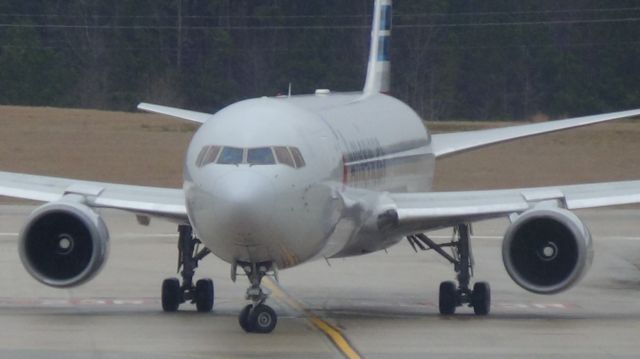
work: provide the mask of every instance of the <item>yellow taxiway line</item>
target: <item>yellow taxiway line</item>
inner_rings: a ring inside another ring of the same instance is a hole
[[[265,277],[262,284],[271,291],[274,298],[286,304],[292,308],[306,315],[309,321],[328,338],[345,358],[350,359],[359,359],[363,358],[361,355],[338,328],[330,324],[308,309],[304,307],[301,303],[290,296],[271,279]]]

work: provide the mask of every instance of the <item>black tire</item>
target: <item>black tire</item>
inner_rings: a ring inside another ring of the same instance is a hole
[[[162,299],[162,307],[165,312],[176,312],[180,304],[181,304],[182,294],[179,280],[176,278],[168,278],[163,281],[162,286],[161,301]]]
[[[490,289],[489,283],[485,282],[478,282],[474,284],[472,295],[472,305],[474,309],[474,313],[477,315],[488,315],[490,311],[491,302],[491,298]]]
[[[246,332],[252,332],[252,328],[249,324],[249,315],[253,306],[249,304],[242,309],[239,315],[238,319],[240,327]]]
[[[450,315],[454,314],[457,306],[457,289],[455,283],[450,281],[445,281],[440,284],[439,293],[439,311],[441,315]]]
[[[195,299],[197,311],[204,313],[209,312],[212,310],[214,302],[214,287],[212,279],[201,279],[197,281],[195,291]]]
[[[264,304],[260,304],[252,309],[249,315],[248,321],[250,326],[251,326],[252,332],[265,334],[273,331],[276,326],[277,322],[277,315],[274,310],[270,307]]]

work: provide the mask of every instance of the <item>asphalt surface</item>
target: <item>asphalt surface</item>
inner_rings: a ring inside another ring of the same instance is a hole
[[[386,252],[350,259],[314,262],[280,273],[280,286],[285,292],[268,300],[279,314],[278,328],[270,335],[246,334],[237,325],[237,314],[244,305],[245,279],[240,277],[235,285],[229,278],[229,265],[212,256],[204,260],[198,270],[198,277],[211,277],[216,284],[216,303],[213,313],[200,314],[187,304],[180,313],[167,314],[161,311],[159,297],[162,278],[176,275],[176,229],[170,224],[155,220],[149,227],[138,226],[133,215],[110,211],[103,212],[112,236],[110,259],[104,269],[92,282],[77,288],[61,290],[46,287],[33,280],[22,267],[17,252],[16,234],[32,207],[20,206],[0,206],[0,358],[132,358],[341,358],[340,350],[314,320],[314,316],[338,331],[363,358],[634,358],[640,357],[640,235],[635,229],[640,221],[640,209],[592,210],[578,213],[594,234],[596,255],[593,266],[585,279],[570,291],[554,296],[540,296],[526,292],[512,282],[503,268],[499,242],[507,221],[492,221],[475,225],[473,238],[477,279],[491,282],[493,299],[492,314],[487,317],[474,317],[470,308],[459,309],[456,316],[442,317],[437,314],[437,290],[440,281],[454,279],[452,267],[432,252],[414,253],[409,244],[401,244]],[[434,233],[435,238],[447,238],[451,232]]]

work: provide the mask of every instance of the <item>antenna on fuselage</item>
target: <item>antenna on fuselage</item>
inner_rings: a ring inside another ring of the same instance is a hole
[[[366,78],[364,89],[364,96],[372,94],[389,92],[390,86],[390,47],[392,20],[392,0],[375,0],[375,5],[371,36],[370,52]]]
[[[292,84],[293,83],[289,82],[288,89],[288,97],[291,97],[292,95]]]

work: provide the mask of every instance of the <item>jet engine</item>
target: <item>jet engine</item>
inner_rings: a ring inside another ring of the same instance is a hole
[[[20,257],[25,268],[36,280],[53,287],[70,287],[79,285],[91,279],[99,272],[107,258],[109,243],[109,234],[103,219],[91,209],[83,204],[69,201],[59,201],[46,204],[36,209],[29,217],[19,237],[19,249]]]
[[[578,282],[586,273],[590,266],[593,258],[592,238],[587,228],[575,214],[563,209],[551,208],[534,208],[522,214],[508,227],[504,239],[502,249],[503,262],[508,273],[517,284],[526,290],[540,294],[551,294],[567,290]]]

